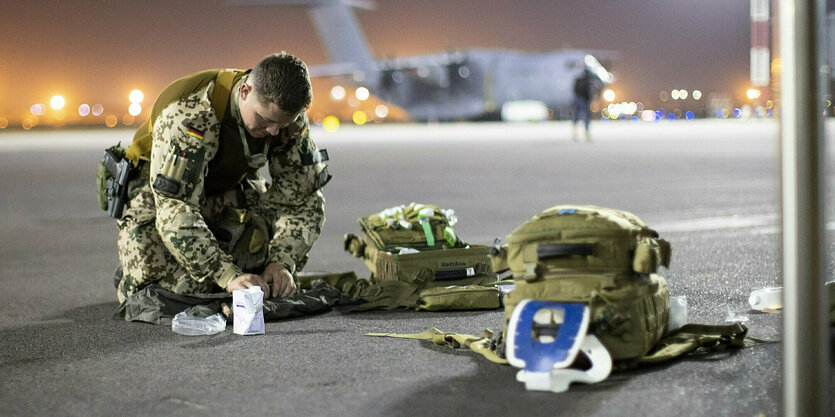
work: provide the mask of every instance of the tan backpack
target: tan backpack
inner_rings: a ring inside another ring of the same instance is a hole
[[[491,256],[494,269],[511,271],[516,288],[504,297],[506,322],[518,303],[525,299],[561,302],[586,303],[591,311],[590,331],[597,336],[615,361],[639,360],[660,340],[666,329],[670,310],[669,294],[665,280],[655,273],[661,266],[668,267],[671,253],[670,245],[637,217],[624,211],[593,206],[556,206],[538,214],[514,230],[508,237],[505,245],[495,248]]]

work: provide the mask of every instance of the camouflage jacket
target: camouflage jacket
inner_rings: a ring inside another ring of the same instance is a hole
[[[220,156],[221,117],[216,114],[210,100],[214,86],[213,82],[167,105],[153,122],[153,142],[150,158],[150,181],[152,185],[157,230],[164,245],[193,278],[199,281],[211,279],[223,288],[235,277],[243,272],[221,248],[200,213],[205,201],[204,185],[210,161]],[[268,163],[272,183],[260,199],[259,211],[273,213],[272,235],[269,242],[267,264],[278,263],[285,265],[292,274],[306,259],[306,255],[317,239],[324,223],[324,198],[320,189],[329,178],[326,168],[319,159],[309,157],[318,154],[318,149],[310,137],[307,118],[303,116],[271,139]]]

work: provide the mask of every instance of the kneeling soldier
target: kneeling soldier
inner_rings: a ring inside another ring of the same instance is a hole
[[[118,243],[122,274],[117,293],[120,302],[149,284],[156,283],[176,293],[207,293],[261,286],[266,298],[294,295],[297,289],[292,275],[303,267],[324,223],[324,199],[320,189],[330,178],[325,164],[327,153],[319,150],[311,139],[305,112],[313,99],[307,68],[304,63],[292,55],[281,53],[266,57],[252,70],[211,70],[195,73],[177,80],[164,89],[155,102],[149,120],[139,128],[126,154],[139,174],[128,186],[128,204],[119,220]],[[260,177],[257,170],[268,164],[272,184]]]

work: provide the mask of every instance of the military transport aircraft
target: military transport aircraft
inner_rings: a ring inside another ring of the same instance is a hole
[[[343,77],[352,84],[367,87],[373,95],[407,110],[413,120],[424,121],[467,120],[509,118],[514,108],[542,109],[545,114],[549,108],[556,118],[568,118],[573,92],[574,81],[585,68],[591,70],[603,84],[612,82],[613,77],[594,56],[582,50],[561,50],[538,53],[504,50],[477,49],[383,60],[375,60],[351,7],[375,8],[373,1],[353,0],[232,0],[234,5],[287,5],[306,6],[332,64],[310,67],[311,76],[332,76]]]

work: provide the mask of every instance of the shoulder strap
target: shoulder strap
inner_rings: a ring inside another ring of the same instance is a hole
[[[238,70],[226,69],[219,72],[215,80],[215,85],[211,100],[213,109],[214,109],[218,119],[222,119],[229,101],[229,99],[235,76],[241,71]]]
[[[686,354],[698,348],[702,348],[713,351],[722,351],[729,347],[743,348],[748,328],[740,323],[734,323],[729,325],[710,325],[688,324],[665,337],[656,344],[653,350],[639,360],[639,364],[649,364],[663,362]]]
[[[211,80],[211,73],[219,71],[214,77],[215,87],[211,97],[212,106],[216,113],[219,120],[221,120],[226,109],[235,77],[244,71],[229,69],[217,70],[215,69],[192,74],[182,78],[169,85],[161,94],[165,94],[173,86],[179,86],[173,90],[174,97],[169,96],[168,99],[176,98],[177,94],[181,94],[182,89],[189,91],[199,86],[203,86]],[[149,159],[153,142],[154,116],[153,110],[149,117],[135,133],[133,141],[126,151],[126,157],[133,162],[134,166],[138,165],[140,159]],[[166,106],[170,101],[162,100]],[[159,104],[155,101],[154,109]]]
[[[404,338],[431,341],[436,345],[445,346],[455,349],[465,347],[483,356],[491,362],[504,365],[508,364],[507,360],[496,352],[491,344],[492,332],[486,333],[480,337],[468,334],[448,333],[443,332],[433,327],[421,333],[411,334],[381,333],[368,333],[364,336],[379,337]]]

